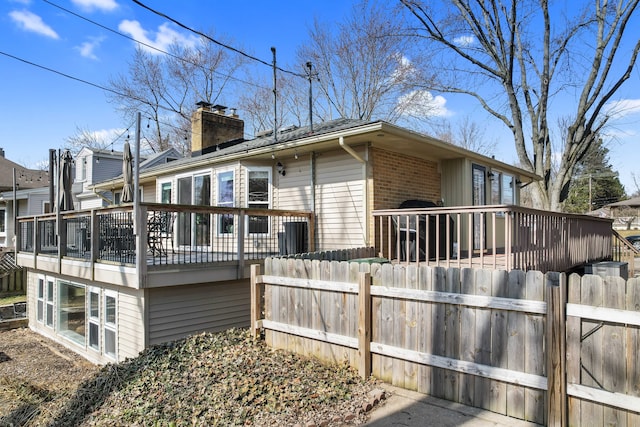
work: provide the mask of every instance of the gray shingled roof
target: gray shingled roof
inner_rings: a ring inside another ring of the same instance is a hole
[[[16,179],[19,189],[25,189],[43,187],[48,185],[48,172],[45,171],[29,169],[9,160],[4,157],[0,157],[0,191],[13,190],[13,170],[15,167],[16,173]]]
[[[249,152],[253,150],[293,141],[315,135],[321,135],[336,131],[345,130],[372,123],[368,121],[342,118],[322,123],[314,124],[312,133],[309,126],[305,126],[297,128],[289,128],[278,132],[277,136],[277,140],[274,140],[272,131],[267,135],[248,140],[243,141],[225,148],[199,156],[181,159],[171,162],[170,167],[179,167],[184,166],[196,161],[200,162],[204,159],[212,159],[231,154],[243,152]],[[170,165],[160,165],[147,169],[146,171],[160,170]]]

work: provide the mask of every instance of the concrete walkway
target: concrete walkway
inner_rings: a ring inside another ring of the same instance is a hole
[[[436,398],[426,395],[385,384],[381,387],[386,390],[387,398],[371,411],[369,422],[365,425],[371,427],[420,427],[427,426],[450,427],[487,427],[491,426],[502,427],[529,427],[538,426],[538,424],[519,420],[483,410]]]

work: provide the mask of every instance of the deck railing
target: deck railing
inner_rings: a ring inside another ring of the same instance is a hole
[[[230,261],[241,263],[247,260],[263,259],[269,256],[290,254],[296,252],[307,252],[314,248],[313,215],[307,211],[287,211],[266,209],[230,208],[167,204],[142,203],[139,212],[140,224],[136,225],[136,215],[131,206],[78,211],[18,218],[18,252],[38,254],[93,261],[100,261],[136,265],[139,256],[149,265],[209,263]]]
[[[640,252],[634,246],[615,230],[613,230],[613,242],[612,240],[613,250],[612,257],[613,261],[622,262],[626,262],[628,266],[628,271],[629,277],[634,277],[635,273],[635,258],[640,256]]]
[[[587,216],[558,213],[505,205],[471,207],[380,210],[374,212],[376,246],[381,256],[403,263],[413,263],[428,262],[435,265],[448,266],[551,271],[565,271],[585,263],[612,258],[612,231],[611,220]]]

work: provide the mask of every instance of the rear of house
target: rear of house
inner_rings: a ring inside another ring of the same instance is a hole
[[[244,141],[242,121],[234,114],[226,114],[223,108],[201,105],[193,116],[193,157],[157,164],[140,171],[142,206],[124,205],[63,214],[61,221],[61,235],[74,229],[70,224],[86,224],[82,240],[87,242],[84,252],[66,244],[57,253],[41,253],[37,245],[20,247],[18,261],[28,268],[29,327],[100,363],[125,360],[150,345],[179,338],[201,331],[213,331],[249,324],[249,265],[271,255],[376,246],[380,233],[372,213],[376,210],[396,208],[406,200],[428,201],[435,205],[464,206],[519,202],[519,185],[538,178],[534,175],[495,160],[384,122],[341,120],[315,125],[313,134],[306,128],[294,128]],[[89,187],[90,192],[112,192],[123,186],[121,176]],[[41,233],[40,224],[56,224],[54,217],[30,219],[34,225],[25,233]],[[147,227],[158,214],[169,219],[170,226],[153,231]],[[103,233],[119,233],[125,228],[129,234],[114,234],[107,240]],[[250,209],[266,209],[261,215]]]

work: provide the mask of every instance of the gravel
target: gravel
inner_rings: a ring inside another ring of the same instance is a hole
[[[306,427],[360,425],[366,422],[368,412],[385,397],[375,379],[361,380],[353,369],[340,365],[326,365],[317,360],[267,348],[262,340],[254,341],[246,330],[232,330],[215,334],[206,333],[147,349],[136,358],[101,367],[90,364],[74,353],[26,329],[0,332],[0,426],[9,425],[104,426],[108,425],[211,426],[250,425],[261,426],[282,425]]]

